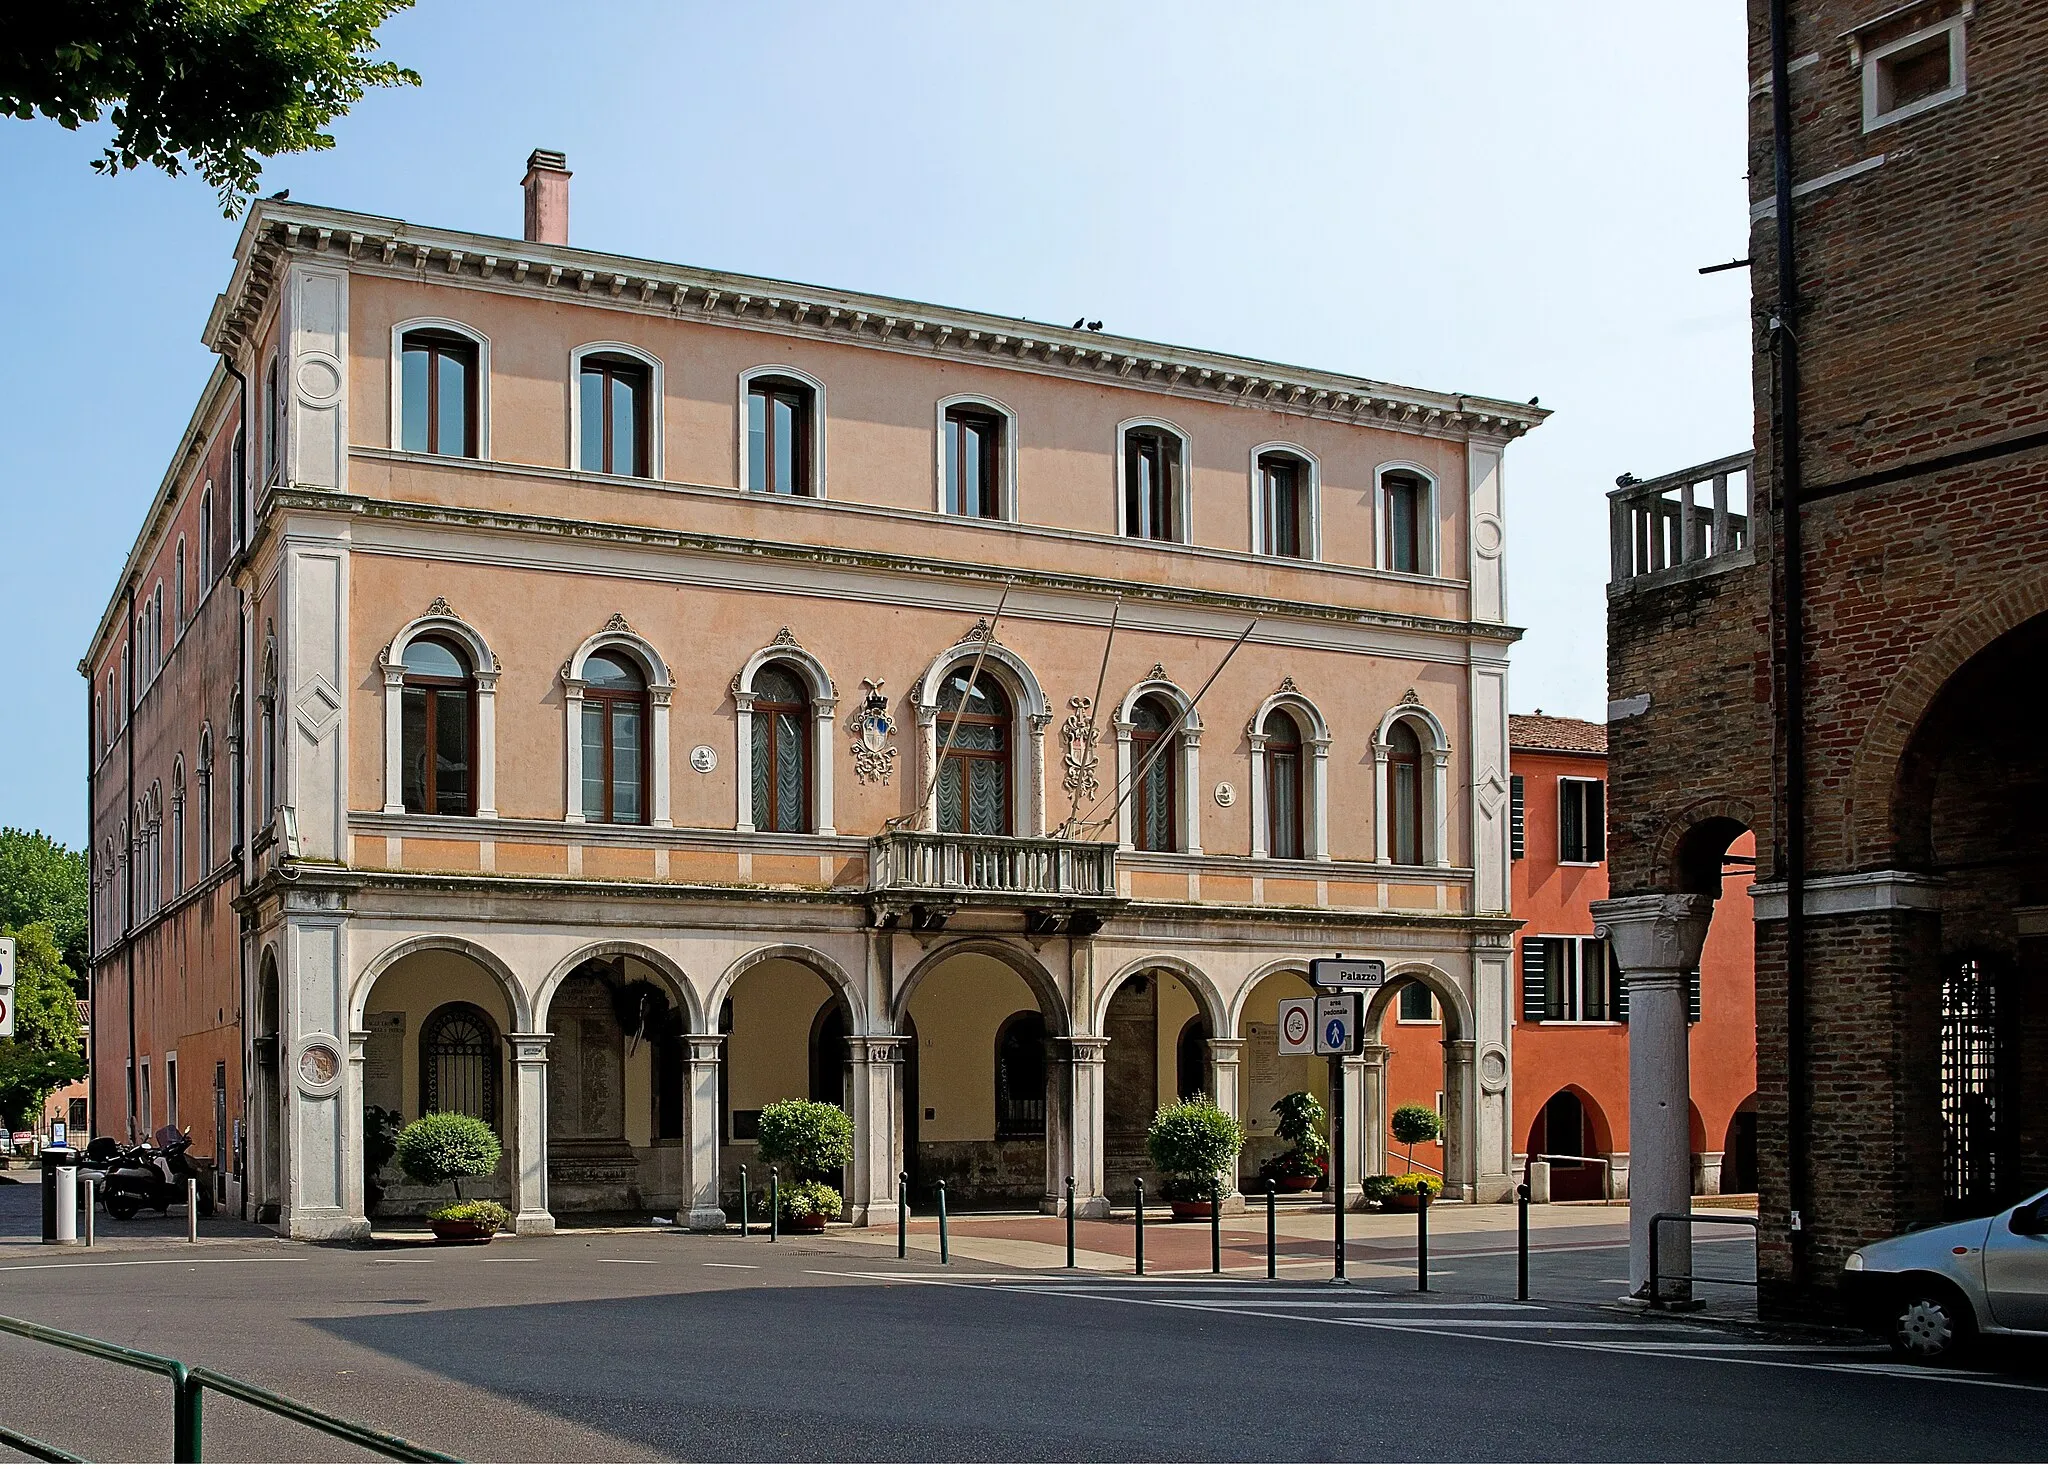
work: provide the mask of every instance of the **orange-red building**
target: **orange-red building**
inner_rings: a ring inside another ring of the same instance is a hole
[[[1629,1061],[1626,995],[1591,915],[1590,904],[1608,896],[1605,808],[1607,753],[1604,725],[1538,714],[1510,716],[1513,916],[1521,919],[1512,1005],[1512,1126],[1518,1171],[1532,1158],[1592,1160],[1550,1163],[1553,1198],[1624,1197],[1627,1190]],[[1754,866],[1753,838],[1746,836],[1732,848],[1696,982],[1690,1042],[1694,1192],[1749,1192],[1755,1189],[1755,1005],[1750,884]],[[1441,1108],[1441,1018],[1427,991],[1412,985],[1396,1002],[1381,1038],[1389,1045],[1387,1113],[1410,1101]],[[1442,1169],[1441,1145],[1410,1147],[1388,1137],[1386,1164],[1393,1171]]]

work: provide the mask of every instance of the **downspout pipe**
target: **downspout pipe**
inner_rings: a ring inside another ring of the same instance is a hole
[[[1798,295],[1792,168],[1790,70],[1791,39],[1787,0],[1770,0],[1770,24],[1776,248],[1775,301],[1770,326],[1777,367],[1777,493],[1780,516],[1785,781],[1784,790],[1786,913],[1787,1158],[1793,1285],[1802,1286],[1807,1277],[1806,1218],[1810,1195],[1806,932],[1803,889],[1807,866],[1806,837],[1805,623],[1800,458]]]

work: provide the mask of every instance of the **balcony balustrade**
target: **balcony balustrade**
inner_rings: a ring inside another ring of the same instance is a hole
[[[1611,592],[1637,584],[1679,580],[1751,563],[1751,501],[1753,454],[1746,452],[1646,481],[1625,480],[1609,493],[1612,564]]]
[[[922,900],[1013,899],[1024,908],[1047,902],[1059,905],[1117,899],[1114,843],[905,831],[898,830],[875,837],[869,842],[869,888],[875,896]]]

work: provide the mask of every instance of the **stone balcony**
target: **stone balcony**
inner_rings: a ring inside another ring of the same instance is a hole
[[[1754,564],[1751,529],[1752,453],[1745,452],[1645,481],[1625,475],[1610,492],[1611,596]]]
[[[1103,913],[1126,902],[1118,896],[1114,843],[899,830],[869,840],[869,906],[876,926],[907,925],[919,931],[939,930],[960,906],[1023,910],[1028,932],[1084,935],[1099,930]]]

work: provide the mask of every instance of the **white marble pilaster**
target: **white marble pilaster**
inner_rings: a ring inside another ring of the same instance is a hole
[[[553,1234],[556,1226],[548,1202],[547,1149],[548,1125],[547,1098],[548,1043],[554,1038],[548,1032],[508,1034],[507,1039],[513,1048],[515,1072],[514,1127],[514,1232],[521,1235]]]
[[[690,1207],[686,1222],[689,1229],[700,1232],[721,1232],[727,1221],[720,1202],[719,1151],[721,1124],[719,1113],[719,1083],[724,1036],[719,1034],[694,1034],[685,1037],[689,1050],[688,1118]]]

